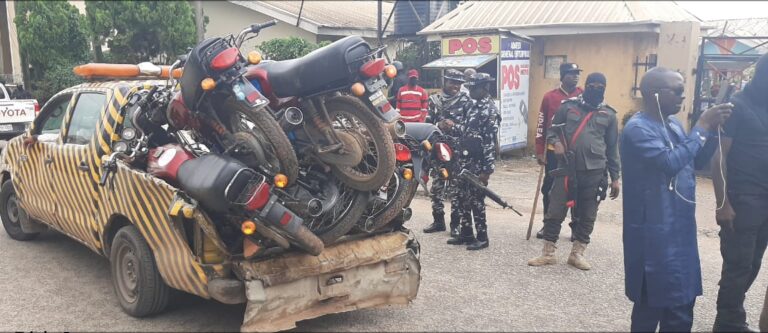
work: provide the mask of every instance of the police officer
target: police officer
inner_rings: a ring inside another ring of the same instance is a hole
[[[466,155],[460,155],[461,167],[478,176],[482,183],[487,186],[490,175],[494,172],[494,168],[496,148],[496,135],[498,131],[500,122],[500,115],[490,95],[491,84],[496,80],[486,73],[475,73],[465,85],[470,91],[470,95],[475,101],[473,106],[459,122],[455,123],[453,131],[461,134],[462,149],[468,151]],[[457,245],[467,244],[467,250],[480,250],[489,246],[487,231],[485,205],[484,201],[485,197],[483,192],[459,181],[458,188],[462,189],[457,193],[460,210],[461,224],[459,237],[448,240],[448,244]],[[472,227],[473,219],[477,238],[475,238]],[[444,127],[451,128],[450,124],[440,124]]]
[[[429,97],[427,122],[437,125],[441,123],[456,123],[465,115],[472,106],[473,102],[469,95],[460,91],[461,86],[465,81],[463,73],[455,69],[447,69],[444,74],[444,85],[441,93],[434,94]],[[432,206],[434,222],[430,226],[423,230],[426,233],[445,231],[446,229],[444,218],[444,205],[443,200],[446,193],[451,196],[451,206],[450,225],[452,237],[458,237],[458,229],[460,221],[457,198],[455,195],[450,195],[455,192],[455,184],[434,177],[431,193]],[[447,189],[445,185],[449,185]]]
[[[562,169],[554,170],[569,170],[564,174],[556,175],[550,194],[550,205],[544,219],[544,244],[542,256],[529,260],[528,264],[532,266],[550,265],[556,262],[554,254],[562,223],[570,207],[575,207],[575,217],[578,221],[573,228],[574,241],[568,264],[583,270],[592,268],[583,255],[594,227],[599,201],[600,186],[606,189],[605,171],[607,170],[612,180],[610,198],[615,199],[619,194],[619,173],[620,169],[617,149],[618,129],[616,111],[608,105],[603,103],[606,86],[606,77],[600,73],[592,73],[587,77],[584,91],[580,96],[564,101],[554,117],[547,138],[548,143],[552,144],[560,160],[557,165]]]

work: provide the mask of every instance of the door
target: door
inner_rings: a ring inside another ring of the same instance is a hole
[[[52,181],[54,192],[59,194],[58,203],[57,217],[63,227],[69,234],[96,251],[100,246],[97,230],[96,217],[98,197],[97,185],[91,176],[91,169],[87,159],[91,156],[89,148],[106,105],[107,99],[106,94],[101,91],[81,91],[75,97],[75,101],[65,125],[65,130],[62,136],[63,142],[52,151],[53,161],[49,169]]]
[[[38,138],[36,142],[20,149],[13,180],[20,199],[22,208],[32,217],[59,228],[56,212],[58,206],[55,193],[52,188],[47,170],[52,161],[51,151],[60,143],[64,120],[70,105],[72,94],[64,94],[57,97],[47,104],[35,121],[33,130],[31,134]]]

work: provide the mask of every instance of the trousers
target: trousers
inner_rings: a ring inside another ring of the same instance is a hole
[[[598,193],[598,188],[604,176],[604,170],[600,169],[595,170],[581,171],[577,171],[575,176],[577,179],[578,185],[577,189],[568,189],[571,191],[577,191],[576,196],[576,207],[572,211],[572,215],[577,222],[572,225],[573,233],[573,238],[581,243],[588,244],[590,240],[590,236],[594,228],[599,202],[597,197]],[[544,239],[555,243],[559,237],[562,223],[566,217],[569,208],[567,204],[568,199],[566,191],[565,177],[556,177],[550,191],[550,200],[548,209],[544,219]]]
[[[693,319],[693,312],[695,301],[689,304],[672,307],[652,307],[640,302],[634,304],[632,311],[631,322],[631,332],[655,332],[658,327],[660,332],[690,332],[692,327]]]
[[[729,198],[736,215],[733,224],[733,230],[721,228],[720,233],[720,251],[723,259],[723,263],[717,299],[717,315],[715,321],[715,326],[725,330],[737,330],[746,326],[746,312],[744,308],[744,302],[746,293],[758,275],[768,242],[768,194],[756,195],[730,193]]]

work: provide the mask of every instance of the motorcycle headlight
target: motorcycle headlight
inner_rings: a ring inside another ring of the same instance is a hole
[[[117,152],[123,153],[127,151],[128,149],[129,148],[127,143],[123,141],[118,141],[120,142],[115,143],[113,149],[114,147],[114,151]]]
[[[122,132],[121,133],[121,138],[124,140],[129,141],[135,139],[137,134],[136,129],[128,127],[129,128],[124,128]]]

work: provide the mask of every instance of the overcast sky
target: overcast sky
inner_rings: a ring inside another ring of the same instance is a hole
[[[681,6],[698,17],[703,20],[712,20],[736,18],[768,17],[768,1],[675,1]]]

